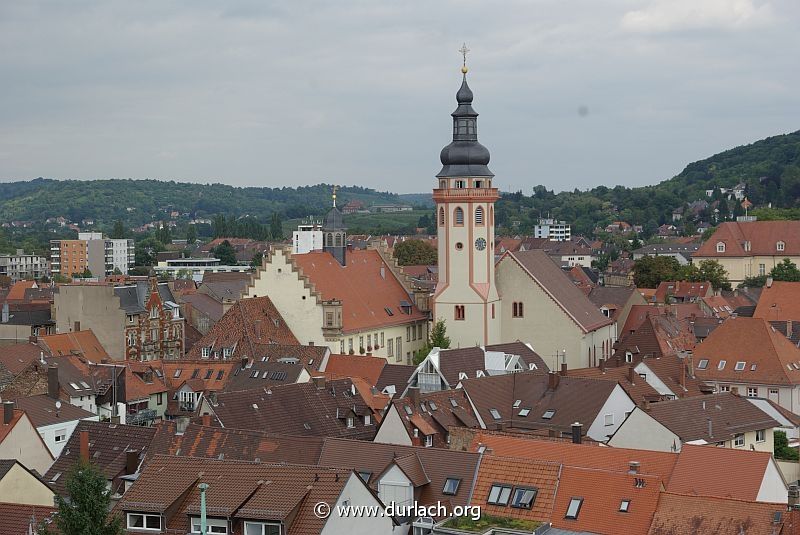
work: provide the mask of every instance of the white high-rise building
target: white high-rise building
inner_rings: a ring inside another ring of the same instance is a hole
[[[299,224],[297,230],[293,232],[292,245],[293,254],[305,254],[315,250],[323,250],[323,233],[321,223],[310,221]]]
[[[534,228],[534,236],[537,238],[546,238],[552,241],[567,241],[571,239],[571,225],[566,222],[548,218],[542,218]]]
[[[133,267],[135,259],[134,239],[111,239],[104,237],[102,233],[96,232],[79,232],[78,239],[87,243],[87,267],[95,277],[102,277],[112,275],[116,269],[123,274],[128,274],[129,269]]]

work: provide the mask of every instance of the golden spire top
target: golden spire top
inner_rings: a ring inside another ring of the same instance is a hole
[[[467,54],[471,51],[469,50],[471,49],[467,48],[466,43],[463,43],[461,48],[459,50],[463,58],[463,62],[461,70],[462,73],[465,74],[469,71],[466,65],[466,60]]]
[[[337,187],[335,184],[333,187],[332,197],[333,203],[333,207],[336,207],[336,195]]]

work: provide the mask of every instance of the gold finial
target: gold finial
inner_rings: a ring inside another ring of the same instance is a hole
[[[333,187],[332,197],[333,203],[333,207],[336,207],[336,195],[337,187],[335,184]]]
[[[461,70],[462,73],[465,74],[469,71],[466,65],[466,59],[467,55],[470,51],[471,50],[467,47],[465,43],[463,43],[461,49],[460,47],[459,51],[462,55],[463,59],[463,62]]]

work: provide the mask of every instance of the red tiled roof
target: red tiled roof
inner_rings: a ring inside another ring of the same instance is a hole
[[[729,319],[719,326],[701,343],[694,350],[695,371],[698,377],[705,380],[737,381],[747,383],[776,384],[800,384],[800,350],[791,343],[785,336],[778,332],[764,319],[756,318],[737,317]],[[744,362],[743,369],[736,370],[736,362]],[[704,369],[700,367],[702,360],[708,361]],[[725,365],[720,370],[720,364],[724,359]]]
[[[62,403],[61,407],[58,411],[55,406],[56,400],[44,394],[25,397],[20,397],[15,400],[17,408],[25,411],[32,423],[36,428],[59,423],[65,423],[71,421],[94,417],[95,414],[69,403]]]
[[[552,519],[553,526],[562,529],[581,532],[585,531],[603,535],[646,535],[657,506],[662,480],[656,476],[615,472],[565,466],[562,471],[557,492]],[[576,520],[565,518],[568,507],[573,498],[583,498]],[[620,508],[623,500],[629,500],[628,512],[621,512]]]
[[[769,321],[779,321],[796,320],[800,321],[800,282],[791,282],[775,281],[770,285],[763,288],[756,308],[753,317],[765,319]]]
[[[109,355],[92,331],[90,329],[80,331],[41,336],[39,340],[53,356],[59,356],[72,354],[76,353],[81,355],[93,362],[99,363],[104,359],[110,359]],[[115,356],[121,359],[122,356]]]
[[[12,503],[0,503],[0,533],[7,535],[29,535],[31,526],[36,530],[41,522],[48,520],[57,512],[57,508],[35,505],[28,505]],[[55,526],[48,523],[48,529],[53,533]]]
[[[7,301],[21,301],[25,300],[25,291],[29,289],[34,288],[38,286],[36,282],[32,280],[23,280],[15,283],[11,286],[7,295],[6,298]]]
[[[648,535],[714,535],[723,534],[746,535],[775,535],[779,533],[785,533],[781,528],[786,526],[784,516],[787,515],[785,503],[767,503],[705,496],[687,495],[666,492],[661,494],[658,506],[649,530]],[[776,513],[780,513],[780,521],[774,522]]]
[[[655,298],[658,303],[666,303],[668,297],[686,300],[703,297],[709,295],[713,290],[712,286],[710,282],[668,281],[663,281],[658,286],[655,293]]]
[[[790,221],[785,221],[725,222],[719,225],[713,235],[701,245],[700,249],[691,256],[695,257],[711,257],[783,256],[787,257],[800,255],[800,221]],[[721,253],[717,252],[717,245],[720,241],[725,244],[725,251]],[[783,251],[777,251],[777,244],[780,240],[786,244]],[[750,250],[745,252],[745,244],[750,241]]]
[[[198,359],[194,360],[168,360],[160,361],[165,381],[170,388],[178,388],[185,382],[192,380],[199,381],[204,391],[219,391],[224,388],[234,368],[241,364],[233,359],[229,361],[219,360]],[[157,367],[159,363],[155,362],[148,363]]]
[[[331,378],[359,377],[364,379],[372,386],[376,386],[383,370],[387,363],[386,359],[382,358],[362,356],[331,354],[328,358],[325,370],[325,375]]]
[[[342,319],[344,332],[351,332],[402,324],[424,320],[425,316],[417,307],[376,250],[355,250],[347,252],[346,266],[340,265],[329,252],[315,252],[291,256],[293,260],[325,300],[338,299],[342,301]],[[411,314],[404,314],[400,306],[403,301],[411,303]],[[391,316],[385,311],[388,307],[392,312]],[[384,275],[380,276],[382,266]]]
[[[40,357],[42,349],[36,344],[27,342],[9,345],[0,345],[0,368],[4,367],[8,370],[15,376],[21,373]]]

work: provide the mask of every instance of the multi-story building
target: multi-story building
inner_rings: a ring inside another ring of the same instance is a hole
[[[88,265],[87,242],[84,240],[50,240],[51,258],[51,271],[53,275],[60,275],[68,277],[82,273],[87,269]]]
[[[322,241],[323,237],[322,225],[318,222],[304,222],[299,225],[297,230],[293,232],[292,245],[292,250],[293,254],[305,254],[315,250],[321,250],[323,245]]]
[[[45,257],[37,254],[27,254],[21,249],[17,249],[16,254],[10,254],[0,255],[0,276],[8,276],[12,283],[26,279],[40,279],[45,276],[49,276],[50,272],[49,263]]]
[[[571,239],[571,225],[564,221],[560,221],[549,218],[542,218],[537,225],[534,226],[534,236],[537,238],[546,238],[552,241],[567,241]]]
[[[152,279],[131,285],[114,287],[109,285],[61,285],[54,296],[56,327],[60,333],[87,328],[92,330],[114,360],[141,360],[172,359],[182,357],[184,348],[184,319],[168,285]]]
[[[80,232],[77,240],[51,240],[51,263],[53,273],[68,276],[83,273],[87,268],[96,277],[102,277],[112,275],[117,270],[125,276],[133,266],[135,258],[134,239],[110,239],[97,232]]]

